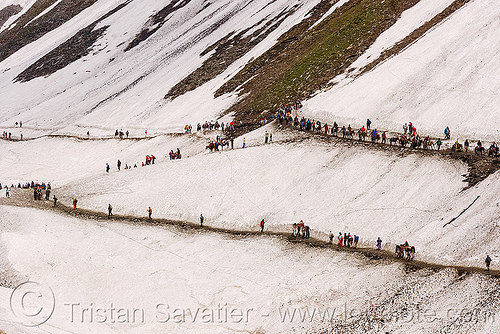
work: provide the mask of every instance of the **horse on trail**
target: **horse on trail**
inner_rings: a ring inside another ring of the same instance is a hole
[[[397,258],[404,258],[408,261],[412,261],[414,259],[415,255],[415,248],[414,246],[410,246],[405,243],[406,244],[396,245],[396,249],[395,251]]]

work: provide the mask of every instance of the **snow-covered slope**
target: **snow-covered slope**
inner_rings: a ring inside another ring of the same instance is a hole
[[[117,127],[170,131],[186,124],[216,118],[238,99],[234,94],[214,99],[213,92],[234,75],[248,62],[272,47],[277,38],[303,19],[318,2],[313,0],[277,1],[219,1],[215,3],[194,0],[178,6],[156,33],[135,47],[125,52],[128,45],[147,23],[151,16],[166,7],[171,1],[106,1],[100,0],[63,25],[23,48],[1,63],[0,85],[3,103],[0,112],[0,127],[7,129],[21,119],[26,126],[49,131],[59,130],[68,133],[85,133],[88,128],[112,130]],[[401,53],[391,58],[373,70],[353,80],[352,75],[341,75],[333,81],[338,83],[331,89],[305,102],[304,114],[327,121],[335,120],[359,125],[369,117],[380,127],[400,130],[403,123],[412,121],[422,133],[440,135],[447,125],[458,138],[485,138],[493,140],[500,136],[497,112],[499,103],[498,42],[494,37],[500,30],[498,18],[500,12],[494,0],[482,1],[472,0]],[[162,99],[168,90],[201,65],[213,52],[200,56],[204,50],[226,36],[249,29],[248,34],[291,8],[294,12],[264,39],[214,79],[173,101]],[[46,78],[40,77],[27,82],[12,82],[22,71],[82,29],[120,5],[126,4],[123,8],[100,22],[95,29],[109,25],[103,36],[95,42],[91,53]],[[380,35],[377,41],[347,70],[361,68],[450,5],[452,1],[422,1],[406,11],[394,25]],[[328,14],[346,2],[341,0]]]
[[[490,333],[498,331],[498,323],[494,321],[498,300],[498,290],[494,280],[478,276],[461,277],[451,270],[436,272],[429,270],[407,273],[403,264],[375,261],[359,256],[304,247],[294,247],[266,237],[235,238],[213,234],[192,233],[171,227],[145,227],[117,222],[103,222],[82,220],[27,208],[0,207],[0,226],[3,232],[0,244],[6,251],[0,255],[0,261],[7,259],[17,273],[19,282],[29,280],[36,283],[33,292],[42,292],[37,298],[45,302],[45,308],[55,307],[51,317],[42,325],[35,327],[22,326],[24,318],[16,318],[10,311],[11,289],[0,287],[0,327],[8,333],[109,333],[118,331],[122,333],[229,333],[240,332],[253,333],[340,332],[346,325],[351,333],[377,333],[382,329],[397,333],[461,332]],[[39,319],[30,312],[31,320],[43,320],[47,313],[43,308]],[[37,300],[27,294],[26,301],[38,307]],[[478,312],[468,318],[460,314],[471,310]],[[50,288],[55,299],[47,299],[45,291]]]
[[[96,28],[109,25],[105,33],[95,44],[93,52],[47,78],[39,78],[23,83],[12,81],[27,67],[80,30],[125,1],[106,1],[100,0],[65,24],[25,47],[1,63],[0,84],[3,104],[0,114],[1,127],[12,126],[15,121],[22,120],[26,126],[52,130],[64,128],[73,124],[101,128],[130,127],[170,129],[177,129],[185,124],[215,118],[236,100],[225,97],[213,100],[213,92],[226,79],[251,58],[257,56],[273,45],[278,37],[304,17],[318,1],[295,0],[291,1],[220,1],[206,4],[201,0],[194,0],[176,10],[155,34],[131,50],[124,52],[125,48],[140,31],[150,16],[167,5],[171,1],[131,1],[125,7],[101,22]],[[200,53],[227,35],[255,26],[261,26],[283,11],[298,7],[284,22],[253,50],[230,66],[228,70],[213,81],[196,91],[170,102],[162,99],[170,88],[202,64],[209,55],[200,58]],[[73,133],[79,131],[70,126]]]
[[[325,240],[329,231],[357,234],[369,246],[380,236],[388,249],[406,240],[418,246],[418,258],[443,263],[481,264],[485,250],[495,254],[500,245],[495,239],[500,200],[497,189],[500,184],[498,172],[477,186],[462,192],[467,166],[455,160],[388,150],[374,150],[364,147],[332,142],[325,143],[275,130],[272,124],[245,135],[247,148],[242,149],[242,137],[235,139],[235,149],[211,154],[204,148],[217,133],[169,136],[159,136],[153,139],[136,141],[104,140],[91,141],[60,138],[42,138],[32,141],[10,143],[1,155],[0,162],[4,179],[15,184],[32,180],[51,182],[62,201],[69,204],[76,195],[81,207],[104,212],[110,202],[117,213],[144,217],[148,205],[154,209],[154,216],[196,222],[201,212],[209,225],[240,229],[257,229],[258,222],[264,217],[272,230],[291,231],[291,224],[302,219],[312,228],[313,234]],[[468,212],[450,226],[442,227],[470,204],[477,196],[481,197]],[[141,167],[145,154],[154,154],[158,159],[155,165]],[[179,147],[184,159],[171,161],[166,153]],[[116,164],[118,159],[131,166],[137,163],[138,169],[117,171]],[[273,133],[273,144],[262,145],[265,130]],[[106,163],[110,163],[111,171],[108,175],[104,169]]]
[[[391,250],[394,244],[407,240],[419,246],[419,258],[439,262],[481,265],[485,250],[497,251],[500,246],[495,240],[500,198],[497,189],[500,184],[498,172],[483,184],[463,192],[464,185],[462,176],[466,171],[466,166],[455,161],[411,154],[402,157],[396,153],[373,151],[363,148],[345,147],[341,144],[320,144],[311,139],[292,144],[262,145],[264,128],[246,136],[248,148],[241,149],[242,137],[235,141],[237,149],[214,154],[205,153],[174,161],[164,159],[153,166],[108,174],[102,170],[98,175],[72,182],[61,189],[68,204],[75,195],[83,207],[104,212],[108,203],[112,203],[118,213],[145,216],[148,205],[154,208],[155,216],[196,222],[201,212],[205,216],[207,224],[232,228],[257,229],[259,221],[264,217],[273,230],[291,231],[291,224],[302,219],[312,228],[313,234],[325,239],[328,232],[350,232],[361,236],[362,240],[372,245],[380,235]],[[478,194],[481,198],[467,215],[444,229],[445,224],[471,203]],[[204,148],[204,142],[192,143],[186,149],[195,153],[194,144]],[[281,140],[280,133],[274,133],[274,140]],[[477,240],[485,245],[478,249]],[[447,253],[450,246],[455,251]],[[165,146],[175,148],[174,143]]]
[[[147,206],[153,207],[153,216],[195,222],[202,212],[207,225],[256,231],[258,223],[264,217],[270,230],[291,232],[291,224],[302,220],[311,227],[313,236],[327,240],[328,231],[360,235],[363,246],[371,247],[380,236],[387,250],[406,240],[417,247],[417,259],[438,263],[484,266],[484,256],[489,253],[496,268],[500,260],[498,230],[500,194],[500,171],[464,191],[467,163],[438,154],[424,154],[409,150],[330,139],[291,130],[280,130],[272,123],[234,138],[234,149],[210,154],[204,147],[221,132],[180,134],[184,125],[216,119],[241,98],[236,90],[214,99],[214,92],[253,60],[266,53],[290,29],[308,17],[321,0],[159,0],[98,0],[82,12],[0,62],[0,128],[25,141],[0,141],[0,183],[7,184],[32,181],[51,182],[60,201],[68,205],[77,196],[79,207],[104,212],[111,203],[115,213],[145,217]],[[26,208],[0,206],[0,286],[7,277],[15,284],[31,279],[55,288],[58,308],[45,328],[22,328],[6,304],[13,289],[0,288],[0,326],[8,332],[216,332],[318,332],[381,333],[476,332],[495,333],[496,323],[469,323],[462,317],[429,323],[388,321],[366,318],[381,309],[400,316],[402,309],[427,307],[439,311],[469,307],[498,313],[497,279],[445,270],[408,272],[402,264],[286,244],[270,237],[236,240],[209,233],[186,234],[173,228],[86,221]],[[401,131],[403,123],[412,121],[421,134],[439,135],[449,125],[453,138],[499,140],[499,62],[500,8],[495,0],[472,0],[398,54],[358,77],[361,69],[449,6],[453,1],[421,0],[401,15],[345,72],[332,80],[337,84],[307,100],[298,115],[358,127],[370,118],[374,127]],[[165,300],[175,307],[214,307],[228,301],[239,307],[265,310],[250,324],[158,324],[153,303]],[[112,302],[128,307],[148,309],[148,323],[120,325],[69,321],[67,303],[106,305]],[[231,64],[213,63],[212,79],[175,99],[165,99],[165,94],[217,52],[215,46],[231,47],[230,38],[250,36],[261,28],[261,36],[255,36]],[[291,324],[279,320],[279,307],[338,307],[339,303],[360,311],[358,318]],[[90,52],[49,75],[24,81],[15,79],[47,55],[54,55],[48,63],[66,62],[67,53],[82,52],[73,38],[87,36],[96,31],[104,31],[91,45]],[[3,30],[28,10],[36,1],[0,0],[0,6],[19,3],[24,10],[9,20]],[[312,31],[333,12],[354,2],[341,0],[319,18]],[[130,130],[131,140],[112,138],[116,129]],[[157,158],[155,165],[141,167],[145,154],[154,154]],[[168,152],[180,148],[183,159],[169,161]],[[28,23],[27,27],[50,14],[46,9]],[[264,130],[273,133],[273,143],[264,145]],[[23,205],[18,198],[20,190],[12,188],[13,204]],[[137,163],[138,167],[123,171],[123,166]],[[156,29],[148,39],[130,45]],[[118,158],[122,163],[122,171],[115,169]],[[59,53],[62,44],[72,52]],[[231,121],[235,115],[225,115],[224,122]],[[110,173],[105,172],[106,162],[112,167]]]
[[[500,120],[499,116],[500,96],[500,42],[490,37],[500,32],[500,8],[495,0],[483,1],[473,0],[401,53],[388,60],[370,72],[354,80],[343,80],[327,92],[318,95],[305,103],[305,113],[328,120],[335,119],[358,126],[369,118],[379,127],[389,128],[401,132],[403,123],[412,122],[421,133],[443,136],[443,130],[449,125],[453,135],[463,140],[467,138],[498,140],[500,136]],[[369,54],[376,54],[381,47],[376,42]],[[419,6],[420,10],[428,10],[430,6],[423,1]],[[387,32],[388,37],[380,42],[391,41],[391,28]],[[411,23],[408,17],[403,16],[401,22]],[[362,57],[356,65],[362,66],[364,61]],[[396,25],[392,28],[399,28],[398,33],[405,29]],[[445,2],[433,2],[437,9],[438,5]]]

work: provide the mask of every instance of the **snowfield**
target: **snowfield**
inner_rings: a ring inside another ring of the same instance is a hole
[[[119,331],[129,333],[207,333],[233,333],[237,331],[252,333],[309,332],[347,328],[350,333],[376,332],[381,329],[380,318],[385,319],[384,329],[394,332],[426,333],[450,329],[460,332],[472,329],[477,333],[491,333],[499,328],[492,315],[498,306],[496,282],[488,278],[469,276],[464,279],[449,269],[435,273],[425,270],[407,274],[403,266],[346,254],[289,245],[266,237],[232,238],[210,233],[192,233],[169,227],[157,227],[82,220],[31,209],[0,206],[2,233],[1,243],[7,249],[3,254],[18,274],[19,282],[30,280],[53,290],[55,310],[49,320],[38,327],[23,327],[9,311],[10,289],[1,288],[0,324],[7,333],[81,333],[103,333]],[[472,316],[467,320],[459,315],[480,307],[482,313]]]
[[[473,0],[455,13],[447,20],[430,31],[401,53],[389,59],[370,72],[354,80],[349,79],[342,81],[327,92],[321,93],[304,103],[304,114],[329,121],[334,119],[343,124],[349,123],[358,128],[370,118],[374,126],[400,132],[404,123],[412,122],[421,134],[439,136],[443,136],[444,129],[449,125],[453,137],[463,142],[467,138],[494,140],[498,141],[500,137],[500,121],[498,114],[500,103],[500,65],[499,61],[500,41],[486,37],[500,32],[500,9],[495,0],[480,1]],[[376,50],[383,48],[378,42],[383,38],[389,42],[385,45],[390,46],[396,40],[382,35],[368,54],[377,54]],[[385,35],[389,35],[395,31],[389,29]],[[411,23],[404,15],[401,20]],[[404,31],[403,27],[398,27],[398,31]],[[421,11],[429,8],[420,6]],[[363,57],[358,64],[363,65]]]
[[[359,234],[361,247],[373,247],[380,236],[387,251],[406,241],[415,246],[417,260],[451,266],[484,267],[485,254],[490,254],[495,271],[500,263],[500,172],[493,173],[480,183],[465,190],[468,163],[448,156],[330,138],[278,127],[275,121],[234,139],[234,149],[211,153],[205,148],[221,131],[183,133],[184,126],[215,120],[231,122],[234,116],[226,112],[239,98],[236,92],[215,98],[212,94],[247,64],[274,46],[279,37],[308,16],[320,0],[194,0],[181,3],[155,34],[126,52],[127,46],[171,0],[99,0],[67,22],[0,62],[0,132],[8,131],[16,141],[0,140],[0,182],[2,186],[30,182],[50,182],[59,201],[68,206],[76,196],[79,208],[105,213],[110,203],[115,214],[144,217],[151,205],[153,217],[196,223],[202,213],[208,226],[256,232],[263,217],[269,231],[292,233],[292,224],[303,220],[312,230],[312,236],[326,242],[329,232]],[[0,329],[9,333],[285,333],[498,333],[499,274],[486,275],[476,268],[472,271],[437,267],[418,269],[403,262],[293,243],[271,236],[244,236],[124,221],[90,220],[30,207],[15,187],[10,200],[0,191]],[[370,117],[373,128],[401,132],[403,124],[412,121],[421,135],[441,136],[448,125],[453,138],[442,146],[448,148],[455,139],[490,142],[499,140],[500,73],[500,8],[496,0],[472,0],[405,49],[359,77],[362,68],[451,4],[453,0],[422,0],[409,10],[342,74],[332,80],[335,85],[304,102],[297,116],[359,128]],[[247,35],[294,7],[295,11],[274,31],[211,80],[175,99],[163,99],[169,90],[204,63],[213,52],[201,53],[222,39],[246,30]],[[125,7],[103,20],[94,29],[110,26],[95,42],[90,53],[49,76],[18,83],[15,78],[37,60],[121,4]],[[44,312],[54,310],[40,326],[25,326],[47,313],[37,313],[37,299],[30,299],[26,315],[15,313],[12,301],[25,281],[43,289]],[[0,7],[19,3],[24,9],[0,27],[6,29],[36,2],[29,0],[0,0]],[[121,140],[114,136],[115,130],[130,131],[130,138]],[[156,164],[142,167],[146,154],[156,156]],[[181,160],[169,160],[168,152],[180,148]],[[322,19],[350,1],[339,0]],[[119,309],[126,313],[120,321],[110,315]],[[266,130],[273,135],[271,144],[263,144]],[[218,316],[233,309],[236,316]]]
[[[227,228],[257,230],[260,219],[265,218],[270,229],[291,232],[291,224],[302,220],[311,227],[313,235],[326,240],[328,231],[357,234],[366,245],[373,245],[380,235],[387,250],[407,240],[417,246],[419,258],[438,263],[482,266],[485,251],[496,255],[500,245],[496,240],[500,197],[498,189],[500,182],[498,172],[476,186],[464,191],[463,175],[467,173],[467,166],[456,160],[412,153],[405,150],[377,150],[343,141],[324,141],[280,130],[269,124],[244,136],[248,146],[242,150],[242,138],[235,138],[234,149],[211,153],[204,146],[220,132],[208,132],[204,134],[160,136],[147,140],[82,140],[63,138],[47,138],[6,144],[0,160],[5,179],[14,184],[35,180],[52,183],[61,202],[69,205],[74,197],[78,198],[80,207],[105,213],[111,203],[115,213],[143,217],[150,205],[153,209],[153,217],[197,222],[200,214],[205,215],[207,225]],[[478,195],[478,200],[465,214],[445,228],[442,227],[474,201]],[[169,160],[168,151],[178,149],[184,154],[182,160]],[[158,157],[154,165],[141,167],[147,153]],[[273,132],[273,143],[264,145],[264,131]],[[132,166],[137,163],[139,167],[123,171],[125,164]],[[122,163],[122,170],[118,172],[116,165],[118,158]],[[111,173],[105,173],[105,163],[110,163]]]
[[[3,108],[0,112],[0,126],[4,129],[11,129],[18,138],[21,132],[13,128],[14,122],[22,120],[26,127],[45,133],[52,132],[82,135],[89,129],[95,134],[105,135],[118,127],[161,133],[175,131],[187,124],[216,118],[239,99],[233,94],[213,99],[213,92],[233,76],[251,59],[256,58],[275,43],[278,37],[307,15],[317,1],[275,1],[269,4],[265,1],[224,1],[211,4],[200,13],[201,0],[194,0],[180,9],[156,34],[129,51],[123,51],[130,41],[142,28],[150,16],[165,6],[170,1],[132,1],[122,9],[101,22],[96,28],[109,25],[104,35],[95,44],[91,53],[50,76],[23,83],[13,82],[14,78],[32,63],[74,34],[123,2],[100,0],[70,21],[20,50],[0,64]],[[498,18],[500,11],[494,0],[481,1],[473,0],[399,54],[389,59],[370,72],[355,79],[342,74],[333,81],[339,84],[304,103],[304,114],[328,122],[338,121],[360,127],[369,117],[378,128],[401,131],[403,123],[412,121],[421,134],[441,135],[446,126],[451,127],[453,138],[498,141],[500,125],[495,111],[500,103],[498,94],[500,78],[498,59],[498,40],[484,37],[495,35],[500,29]],[[202,51],[228,34],[249,28],[294,5],[300,7],[265,39],[213,80],[175,100],[164,100],[163,96],[178,82],[201,65],[209,55],[199,56]],[[404,13],[396,24],[383,33],[371,47],[350,68],[359,69],[447,7],[452,1],[422,1]],[[218,22],[222,24],[212,33],[207,35],[202,33]],[[24,137],[33,135],[27,128]]]
[[[122,127],[169,131],[181,129],[185,124],[214,119],[236,101],[236,96],[213,99],[213,92],[240,69],[252,58],[256,58],[274,44],[278,37],[302,19],[319,1],[296,0],[292,1],[281,0],[270,3],[266,0],[253,1],[243,0],[219,1],[212,3],[200,13],[204,0],[194,0],[178,10],[160,29],[156,34],[129,51],[123,51],[147,21],[151,15],[165,7],[170,1],[145,0],[131,2],[121,10],[101,22],[96,29],[106,25],[110,26],[103,37],[97,41],[92,53],[46,78],[37,78],[26,83],[13,82],[16,76],[31,64],[77,32],[125,1],[121,0],[107,1],[100,0],[70,21],[20,50],[0,64],[0,83],[4,108],[0,112],[0,128],[10,127],[17,121],[22,120],[27,127],[35,127],[49,131],[60,130],[64,133],[86,133],[88,128],[105,129],[109,132],[114,130],[115,126]],[[197,90],[171,102],[163,99],[164,95],[178,82],[201,65],[208,56],[199,56],[205,49],[227,35],[262,24],[284,10],[292,8],[297,5],[298,9],[256,47],[232,65],[223,73]],[[75,130],[75,125],[86,129]]]

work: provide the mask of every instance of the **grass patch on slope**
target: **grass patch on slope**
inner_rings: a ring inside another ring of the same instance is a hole
[[[239,94],[249,94],[228,111],[237,113],[237,118],[247,121],[255,121],[263,111],[276,109],[280,104],[305,99],[319,89],[327,87],[330,80],[341,73],[372,45],[378,36],[396,22],[402,12],[413,6],[421,0],[352,0],[339,8],[317,25],[311,28],[313,22],[303,21],[282,36],[274,47],[249,64],[232,79],[216,92],[216,96],[233,91],[239,86]]]

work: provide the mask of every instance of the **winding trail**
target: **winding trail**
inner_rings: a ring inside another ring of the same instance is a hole
[[[341,247],[313,237],[309,238],[292,237],[290,233],[271,231],[262,232],[258,231],[233,229],[209,226],[201,226],[191,222],[158,218],[150,220],[146,217],[141,217],[125,215],[114,215],[109,217],[106,213],[79,208],[75,210],[70,206],[59,203],[54,207],[53,202],[44,200],[36,201],[32,200],[32,189],[15,189],[11,194],[11,198],[0,197],[0,205],[33,208],[88,220],[103,221],[109,221],[148,226],[171,226],[179,228],[182,233],[216,233],[236,238],[251,238],[272,237],[294,245],[354,254],[359,254],[371,261],[390,261],[396,263],[401,263],[408,272],[424,269],[429,269],[436,272],[441,270],[450,269],[455,270],[460,276],[465,275],[479,274],[488,275],[500,279],[500,270],[488,270],[479,267],[471,266],[447,265],[416,260],[408,261],[396,257],[395,253],[387,250],[362,247]]]
[[[392,145],[389,139],[386,144],[379,141],[372,142],[368,137],[366,140],[361,140],[354,137],[348,137],[344,138],[340,135],[325,134],[323,129],[316,131],[301,130],[292,124],[280,124],[276,119],[269,124],[273,124],[276,130],[298,134],[298,137],[273,142],[275,143],[286,143],[304,140],[308,138],[313,138],[327,142],[342,143],[354,148],[363,148],[371,150],[380,150],[404,155],[417,154],[424,156],[429,156],[447,158],[454,160],[458,160],[468,165],[468,171],[464,181],[469,184],[464,188],[469,188],[479,183],[500,169],[500,157],[489,157],[487,153],[480,155],[474,154],[473,150],[456,152],[445,146],[452,141],[445,141],[441,150],[430,148],[426,149],[422,148],[413,148],[396,144]],[[70,139],[82,141],[139,141],[152,139],[164,136],[168,137],[189,136],[200,136],[197,131],[189,134],[182,132],[165,132],[152,135],[135,137],[121,138],[114,136],[83,136],[68,134],[45,134],[22,139],[25,141],[31,141],[43,138],[51,138]],[[234,138],[254,130],[262,126],[260,122],[255,123],[247,123],[237,127],[232,132],[224,133],[217,130],[202,132],[202,138],[206,135],[221,133],[228,138]],[[386,130],[388,139],[395,136],[398,137],[403,134]],[[14,138],[10,139],[0,138],[5,141],[20,142],[20,138]],[[386,131],[381,128],[379,132]],[[434,140],[437,138],[430,138]]]

